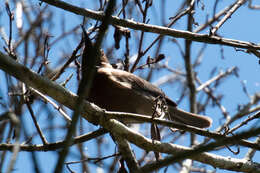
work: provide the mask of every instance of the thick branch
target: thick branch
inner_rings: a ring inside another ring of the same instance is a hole
[[[106,112],[93,104],[86,101],[83,104],[83,109],[81,113],[83,117],[87,120],[92,123],[99,124],[112,133],[115,133],[123,137],[130,142],[147,151],[154,151],[171,154],[175,154],[181,151],[187,151],[191,149],[189,148],[167,143],[162,143],[158,141],[153,141],[134,131],[128,128],[123,124],[117,121],[106,116]],[[30,86],[51,97],[62,104],[74,110],[77,97],[76,95],[68,91],[64,88],[48,79],[38,75],[19,63],[15,62],[12,58],[7,56],[0,52],[0,68],[6,72],[20,80]],[[237,163],[241,165],[242,163],[242,167],[239,167],[239,171],[248,172],[253,170],[258,171],[258,165],[254,163],[243,160],[230,158],[226,158],[221,156],[216,155],[207,153],[200,153],[195,156],[189,157],[200,162],[212,165],[212,166],[221,168],[228,169],[225,165],[229,164],[233,164]],[[236,143],[236,141],[231,140],[224,144],[229,144]],[[234,170],[232,166],[232,170]]]
[[[222,38],[217,36],[210,36],[206,34],[199,34],[187,31],[173,29],[165,27],[160,26],[141,23],[130,20],[121,19],[117,17],[113,16],[110,20],[113,25],[116,25],[130,28],[135,30],[139,30],[147,32],[155,33],[163,35],[166,35],[178,38],[182,38],[198,42],[200,42],[212,44],[218,44],[223,45],[240,48],[252,49],[256,50],[260,50],[260,46],[256,45],[256,44],[244,41],[230,39],[226,38]],[[98,20],[102,20],[103,16],[104,18],[104,13],[87,9],[81,8],[59,0],[41,0],[41,1],[73,13]]]

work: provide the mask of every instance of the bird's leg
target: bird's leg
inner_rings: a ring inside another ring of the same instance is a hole
[[[152,118],[159,117],[159,118],[164,117],[165,114],[168,109],[166,101],[164,96],[162,94],[154,99],[154,104],[152,108],[153,110]],[[151,137],[153,141],[156,140],[160,141],[161,140],[160,131],[157,125],[153,123],[151,125]],[[160,158],[161,160],[161,154],[158,152],[154,152],[156,160],[157,162]]]

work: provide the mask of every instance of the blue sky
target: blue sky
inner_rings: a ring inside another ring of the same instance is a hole
[[[217,72],[224,71],[231,67],[239,67],[239,78],[233,76],[226,78],[224,83],[215,91],[224,95],[222,103],[226,108],[230,115],[234,115],[239,104],[244,104],[248,103],[249,99],[243,91],[240,82],[244,81],[250,95],[260,91],[260,82],[259,78],[260,70],[260,66],[258,60],[255,56],[238,51],[231,47],[208,44],[206,49],[202,56],[202,63],[197,71],[198,75],[202,82],[208,81],[210,74],[209,74],[213,67],[217,67]],[[249,10],[245,4],[219,29],[218,34],[226,38],[259,43],[260,37],[259,33],[260,25],[259,21],[260,11],[254,10]],[[49,7],[55,11],[53,18],[55,22],[50,33],[54,37],[50,40],[55,40],[59,35],[61,25],[59,22],[63,16],[66,21],[65,31],[82,23],[82,17],[66,12],[55,7]],[[183,69],[184,65],[183,60],[176,45],[172,42],[170,37],[166,37],[164,46],[160,52],[166,54],[166,60],[173,69]],[[61,56],[63,51],[71,53],[79,41],[81,31],[79,30],[77,38],[71,37],[51,48],[49,56],[52,62],[51,66],[59,65],[56,61],[55,57]],[[50,172],[53,170],[57,156],[57,152],[37,152],[38,159],[41,164],[41,169],[45,172]],[[26,152],[20,152],[14,172],[34,172],[31,163],[31,155]],[[205,5],[205,9],[197,8],[195,15],[195,20],[200,24],[204,22],[207,15],[212,18],[212,1],[204,0]],[[160,86],[168,96],[174,100],[178,100],[180,96],[180,89],[178,85],[174,84]],[[222,116],[220,111],[216,108],[208,108],[205,113],[211,117],[214,122],[212,126],[209,130],[213,130],[218,127]],[[149,23],[154,24],[161,25],[160,18],[160,10],[159,1],[154,2],[154,6],[148,14],[152,16]],[[165,12],[167,19],[174,14],[179,5],[177,1],[167,1]],[[5,11],[3,2],[0,2],[0,27],[3,27],[8,34],[8,22]],[[48,116],[52,116],[50,112],[41,112],[41,105],[34,105],[34,109],[41,115],[38,120],[43,129],[45,126],[44,122],[48,121]],[[115,150],[115,145],[111,140],[109,135],[106,135],[106,146],[103,150],[103,156],[113,154]],[[92,157],[95,157],[96,150],[94,141],[90,141],[83,144],[86,154]],[[240,153],[237,157],[227,150],[214,152],[223,156],[228,156],[238,158],[243,158],[247,150],[242,148]],[[194,61],[199,50],[203,45],[203,43],[192,42],[192,60]],[[29,115],[24,117],[27,130],[31,133],[36,132]],[[94,1],[89,1],[89,3],[85,3],[79,1],[69,1],[75,5],[84,4],[83,8],[95,9]],[[111,26],[103,45],[114,45],[112,37],[113,31]],[[174,25],[173,29],[186,29],[186,16]],[[146,48],[157,35],[155,34],[146,34],[144,48]],[[165,70],[153,74],[152,81],[154,82],[161,77],[170,73]],[[71,154],[66,161],[72,161],[79,160],[79,154],[77,154],[74,146]],[[75,74],[73,78],[67,85],[68,89],[76,92],[75,79]],[[137,47],[136,42],[131,42],[130,56],[134,56],[137,52]],[[53,137],[53,141],[64,137],[64,131],[57,130]],[[55,115],[54,124],[64,125],[65,121],[59,116]],[[219,4],[217,11],[222,9],[231,2],[222,0]],[[119,50],[114,52],[116,58],[123,57],[124,47]],[[189,108],[187,100],[180,103],[179,107],[188,110]],[[6,88],[0,86],[0,93],[6,100]],[[0,84],[4,81],[4,73],[0,70]],[[258,151],[254,157],[254,161],[260,161],[260,156]],[[131,40],[135,39],[134,35],[141,33],[131,30],[132,37]],[[147,71],[137,71],[136,74],[140,75],[145,75]],[[41,143],[38,136],[32,141],[35,143]],[[183,48],[184,39],[177,39]],[[92,171],[96,171],[96,166],[89,164]],[[62,81],[71,71],[68,70],[60,81]],[[0,50],[3,51],[3,42],[1,39],[0,44]],[[189,146],[185,141],[180,141],[179,144]],[[221,58],[220,50],[223,49],[224,59]],[[80,166],[72,166],[76,172]],[[22,49],[19,49],[19,55],[23,56]],[[98,127],[88,127],[87,130],[95,129]],[[38,8],[43,8],[38,6],[38,0],[34,5]],[[208,28],[201,33],[209,33]],[[153,55],[154,49],[147,53]],[[217,172],[231,172],[229,171],[217,170]],[[254,125],[252,121],[248,126]],[[52,114],[58,114],[54,110]],[[65,168],[64,172],[68,172]],[[139,154],[137,149],[137,155]]]

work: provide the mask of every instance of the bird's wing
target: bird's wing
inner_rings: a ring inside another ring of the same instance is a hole
[[[147,81],[131,73],[124,71],[116,69],[111,69],[111,75],[112,75],[114,80],[122,85],[129,87],[139,93],[142,94],[150,95],[154,97],[162,96],[166,99],[167,103],[168,104],[172,106],[177,106],[177,104],[165,95],[163,91],[154,85]]]

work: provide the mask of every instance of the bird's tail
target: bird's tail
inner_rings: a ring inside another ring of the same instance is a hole
[[[170,106],[168,107],[169,111],[169,115],[167,117],[169,120],[178,122],[189,125],[201,128],[206,128],[210,126],[211,126],[212,121],[211,118],[201,115],[196,114],[194,113],[190,113],[177,108],[177,107]]]

